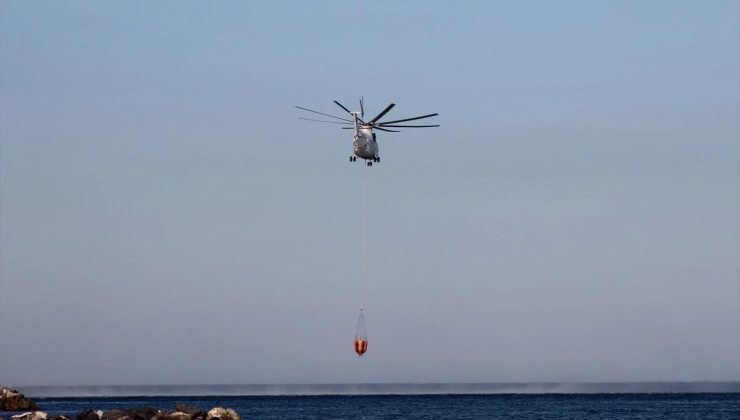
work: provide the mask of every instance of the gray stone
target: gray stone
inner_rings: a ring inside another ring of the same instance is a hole
[[[77,420],[100,420],[101,415],[102,417],[102,412],[97,412],[91,409],[87,409],[77,414],[76,419]]]
[[[227,409],[220,407],[215,407],[208,411],[206,416],[206,420],[240,420],[239,414],[232,409]]]
[[[32,412],[28,412],[17,415],[11,416],[11,420],[47,420],[48,416],[47,413],[40,411],[34,411]]]
[[[176,412],[169,413],[163,417],[163,419],[168,420],[190,420],[192,419],[192,415],[184,412],[178,411],[174,411]]]
[[[129,414],[127,410],[111,409],[113,410],[107,410],[102,413],[101,420],[134,420]]]
[[[40,408],[29,398],[27,398],[21,393],[15,389],[7,387],[0,387],[0,411],[16,411],[31,410],[36,411]]]

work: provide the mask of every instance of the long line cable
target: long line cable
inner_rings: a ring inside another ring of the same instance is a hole
[[[361,227],[360,256],[360,276],[361,312],[365,306],[365,293],[367,278],[366,253],[367,231],[367,206],[368,184],[368,166],[364,164],[363,179],[362,212]]]

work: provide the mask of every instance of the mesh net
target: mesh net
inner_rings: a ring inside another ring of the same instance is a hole
[[[364,312],[361,310],[358,320],[357,327],[354,339],[354,349],[357,354],[361,356],[367,351],[368,343],[366,329],[365,325]]]

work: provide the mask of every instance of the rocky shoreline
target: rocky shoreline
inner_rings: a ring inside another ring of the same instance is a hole
[[[178,404],[174,411],[162,410],[150,407],[146,407],[129,409],[115,409],[106,411],[89,409],[83,411],[75,416],[74,420],[240,420],[240,416],[232,409],[228,409],[220,407],[215,407],[207,411],[202,410],[196,407],[183,404]],[[51,416],[43,411],[31,411],[9,417],[12,420],[73,420],[64,416]]]
[[[37,410],[40,409],[35,402],[25,396],[17,390],[12,388],[2,386],[4,387],[0,387],[0,411],[8,411]]]
[[[186,404],[177,404],[174,411],[146,407],[127,409],[98,410],[86,409],[75,416],[74,420],[240,420],[240,416],[235,410],[221,407],[215,407],[206,411],[194,406]],[[22,413],[11,416],[9,420],[73,420],[68,417],[51,415],[41,410],[37,404],[15,389],[7,387],[0,387],[0,412],[22,411]],[[1,416],[0,420],[6,420]]]

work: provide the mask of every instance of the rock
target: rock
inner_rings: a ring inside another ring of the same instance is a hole
[[[136,420],[149,420],[159,416],[163,413],[159,410],[151,407],[144,407],[138,409],[130,410],[133,418]]]
[[[129,415],[127,411],[123,410],[114,409],[108,410],[103,412],[100,418],[102,420],[134,420]]]
[[[58,416],[52,416],[47,419],[49,420],[69,420],[66,416],[60,415],[56,415]]]
[[[187,404],[177,404],[175,407],[175,411],[167,415],[167,420],[206,420],[206,412],[197,407]],[[182,415],[187,415],[187,419]]]
[[[159,410],[150,407],[146,407],[129,409],[114,409],[103,412],[90,409],[84,411],[78,414],[75,420],[240,420],[238,413],[232,409],[227,409],[220,407],[216,407],[206,412],[197,407],[185,404],[178,404],[175,411],[171,412]],[[50,419],[30,419],[24,418],[11,420],[69,420],[60,416]]]
[[[31,412],[28,412],[17,415],[11,416],[11,420],[47,420],[47,413],[40,411],[35,411]]]
[[[102,416],[102,411],[97,412],[91,409],[87,409],[76,415],[76,420],[99,420]]]
[[[31,399],[27,398],[17,390],[6,387],[0,387],[0,411],[8,411],[37,410],[40,408]]]
[[[143,408],[138,408],[122,410],[115,409],[103,412],[99,420],[150,420],[154,418],[158,418],[163,417],[163,413],[159,410],[149,407],[141,407]]]
[[[176,412],[169,413],[162,417],[165,420],[190,420],[192,419],[192,415],[181,411],[174,411]]]
[[[206,420],[240,420],[239,414],[232,409],[225,409],[221,407],[215,407],[208,411],[206,416]]]
[[[175,409],[176,412],[181,412],[189,414],[195,414],[202,411],[201,409],[192,405],[180,403],[181,404],[176,404]]]

